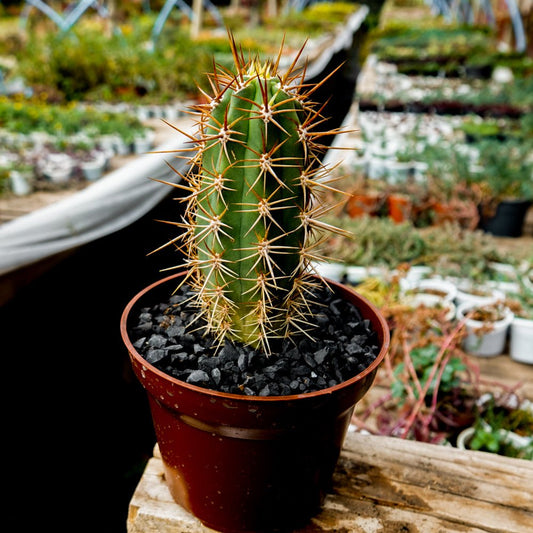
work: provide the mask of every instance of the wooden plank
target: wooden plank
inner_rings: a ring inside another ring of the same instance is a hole
[[[463,451],[452,448],[386,437],[349,433],[336,470],[331,494],[327,497],[322,511],[305,526],[294,533],[309,533],[332,532],[340,533],[407,532],[530,533],[533,522],[533,462],[508,458],[482,452]],[[165,484],[162,464],[156,452],[148,464],[130,504],[127,533],[206,533],[211,531],[173,501]]]
[[[127,521],[127,533],[205,533],[211,530],[202,525],[197,519],[174,502],[164,481],[163,467],[160,457],[153,457],[148,463],[138,486],[130,503]]]
[[[533,523],[533,462],[517,460],[480,452],[465,452],[452,448],[396,439],[355,434],[347,438],[336,474],[334,491],[349,509],[352,501],[372,502],[384,528],[391,517],[391,509],[395,510],[394,517],[403,516],[407,523],[418,523],[423,516],[426,520],[425,526],[421,531],[438,531],[445,526],[451,531],[474,530],[506,532],[530,531]]]
[[[504,354],[496,357],[486,358],[472,356],[473,362],[479,366],[481,378],[485,381],[503,384],[510,387],[520,384],[520,388],[516,389],[518,393],[526,398],[533,400],[533,365],[518,362],[511,359],[508,355]]]

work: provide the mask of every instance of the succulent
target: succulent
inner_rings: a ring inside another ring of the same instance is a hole
[[[309,317],[313,290],[318,281],[312,274],[311,260],[316,259],[314,248],[323,232],[336,229],[318,219],[329,209],[319,202],[320,190],[330,189],[329,171],[320,161],[319,154],[326,148],[317,141],[323,136],[337,134],[338,130],[318,132],[314,129],[325,120],[319,107],[309,99],[319,85],[309,86],[303,83],[305,69],[297,70],[296,65],[303,50],[283,74],[278,72],[283,44],[275,61],[260,62],[257,58],[246,60],[230,35],[236,75],[218,65],[208,79],[215,96],[209,96],[209,103],[197,105],[199,136],[189,136],[195,145],[189,173],[182,177],[187,185],[176,184],[189,192],[183,221],[177,224],[184,232],[171,242],[181,241],[186,257],[187,280],[190,284],[207,325],[205,329],[221,342],[227,339],[244,343],[269,353],[277,341],[297,331],[307,334],[312,327]]]

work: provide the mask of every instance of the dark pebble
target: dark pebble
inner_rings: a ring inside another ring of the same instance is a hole
[[[324,361],[328,354],[329,349],[325,348],[316,351],[313,356],[317,364],[321,365]]]
[[[192,371],[187,379],[187,382],[193,384],[205,383],[209,382],[209,376],[205,371],[201,370],[196,370]]]
[[[152,335],[149,340],[148,342],[149,346],[153,347],[154,348],[161,348],[165,346],[167,342],[167,340],[164,336],[160,335]]]
[[[133,342],[133,346],[138,350],[141,350],[142,346],[143,346],[146,339],[146,337],[142,337],[137,340],[138,341]]]
[[[215,384],[217,385],[220,383],[221,379],[221,372],[219,368],[213,368],[211,372],[211,376]]]
[[[165,350],[161,349],[155,349],[151,348],[153,349],[149,349],[146,355],[146,360],[151,364],[156,365],[166,357],[166,353]]]

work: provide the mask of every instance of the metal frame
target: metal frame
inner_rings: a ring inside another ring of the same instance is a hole
[[[190,21],[193,21],[195,16],[191,7],[183,0],[167,0],[159,13],[152,30],[151,37],[152,44],[156,42],[172,10],[176,7],[188,17]],[[203,7],[211,13],[220,27],[224,26],[223,19],[215,5],[209,0],[202,0]]]
[[[495,27],[495,20],[494,11],[491,4],[491,0],[426,0],[426,4],[430,6],[432,12],[436,15],[442,15],[447,21],[456,20],[463,23],[472,24],[474,21],[474,8],[483,12],[487,18],[489,25]],[[504,0],[510,16],[515,38],[515,49],[519,52],[524,52],[527,48],[527,40],[519,8],[516,0]]]
[[[65,12],[67,15],[63,16],[42,0],[25,0],[25,4],[21,14],[20,22],[22,27],[25,27],[31,8],[36,8],[44,14],[54,22],[62,32],[66,32],[70,30],[87,10],[92,7],[103,17],[108,17],[109,13],[106,7],[96,0],[80,0],[69,5]]]

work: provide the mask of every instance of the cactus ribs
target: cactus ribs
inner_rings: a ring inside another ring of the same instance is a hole
[[[191,285],[196,303],[205,322],[205,332],[215,337],[220,347],[230,340],[247,344],[268,354],[294,333],[311,335],[316,324],[311,315],[312,294],[319,284],[313,274],[312,260],[319,258],[314,250],[325,231],[340,231],[318,219],[331,208],[320,203],[320,191],[331,188],[330,170],[322,165],[319,156],[326,148],[318,142],[320,137],[338,134],[338,130],[319,132],[315,129],[325,120],[310,97],[319,85],[308,86],[303,83],[306,68],[296,69],[302,49],[284,74],[278,73],[283,43],[276,61],[261,63],[256,59],[246,61],[230,35],[236,75],[218,66],[209,78],[214,94],[207,103],[196,106],[194,110],[198,115],[198,137],[187,134],[193,144],[190,171],[174,186],[187,191],[187,206],[182,220],[169,222],[182,230],[180,235],[164,245],[175,245],[185,254],[184,281]]]

